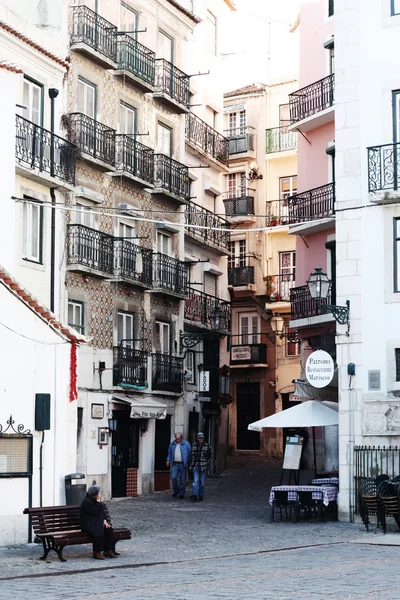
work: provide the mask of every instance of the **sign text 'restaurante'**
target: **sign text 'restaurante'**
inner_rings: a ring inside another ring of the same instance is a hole
[[[318,350],[310,354],[306,362],[306,377],[308,382],[313,386],[318,388],[322,388],[328,385],[332,380],[334,373],[334,363],[332,357],[326,352],[322,350]]]

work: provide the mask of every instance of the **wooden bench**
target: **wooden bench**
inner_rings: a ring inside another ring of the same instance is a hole
[[[40,558],[45,561],[51,549],[55,551],[62,562],[66,561],[62,554],[64,547],[70,545],[79,545],[92,543],[91,536],[80,529],[80,505],[65,505],[62,506],[24,508],[23,514],[29,514],[33,530],[36,535],[43,543],[44,554]],[[113,528],[113,532],[114,542],[131,539],[131,532],[126,528]],[[106,505],[104,505],[107,521],[111,523],[110,516]]]

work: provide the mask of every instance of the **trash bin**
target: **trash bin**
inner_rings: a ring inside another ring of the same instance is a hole
[[[73,473],[65,476],[65,483],[66,505],[80,505],[86,494],[86,484],[78,483],[80,484],[72,484],[72,480],[77,480],[85,478],[85,474],[81,473]]]

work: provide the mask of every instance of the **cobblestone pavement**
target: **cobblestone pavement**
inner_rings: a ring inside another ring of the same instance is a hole
[[[90,546],[71,547],[65,550],[66,563],[60,563],[53,552],[45,562],[40,560],[42,546],[35,544],[0,549],[0,600],[21,599],[28,594],[30,600],[43,599],[85,600],[108,598],[118,600],[179,598],[184,600],[211,599],[277,599],[318,598],[400,600],[400,589],[396,577],[399,551],[393,544],[400,544],[400,535],[393,533],[384,536],[365,533],[361,525],[332,522],[322,523],[269,523],[270,509],[267,502],[269,487],[279,479],[277,467],[259,467],[233,470],[218,478],[209,478],[206,483],[206,498],[202,504],[173,499],[168,491],[146,497],[110,501],[108,505],[116,526],[128,526],[132,531],[132,540],[118,543],[120,557],[100,563],[92,560]]]

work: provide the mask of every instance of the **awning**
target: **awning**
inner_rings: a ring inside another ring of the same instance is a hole
[[[306,380],[296,380],[296,386],[294,396],[301,398],[313,399],[323,401],[338,402],[338,388],[333,386],[327,386],[323,388],[316,388],[308,383]]]
[[[165,419],[167,412],[167,405],[158,402],[147,396],[140,398],[138,397],[120,394],[112,394],[113,401],[121,402],[129,404],[131,408],[130,417],[134,419]]]

